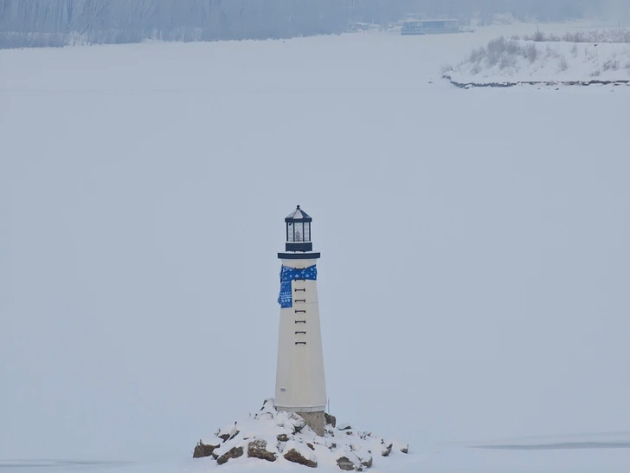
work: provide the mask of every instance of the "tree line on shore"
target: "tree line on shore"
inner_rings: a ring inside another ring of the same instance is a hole
[[[494,15],[507,13],[521,20],[555,21],[614,12],[618,2],[621,13],[625,0],[0,0],[0,48],[34,46],[60,46],[76,43],[88,44],[137,42],[147,39],[188,41],[284,38],[322,34],[335,34],[351,31],[355,25],[362,23],[386,25],[409,16],[434,18],[439,17],[459,18],[464,21],[474,19],[483,24],[491,21]]]

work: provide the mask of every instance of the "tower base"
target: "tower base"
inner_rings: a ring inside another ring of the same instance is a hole
[[[304,419],[306,423],[318,436],[323,437],[325,433],[325,420],[324,411],[317,411],[313,412],[295,412]]]

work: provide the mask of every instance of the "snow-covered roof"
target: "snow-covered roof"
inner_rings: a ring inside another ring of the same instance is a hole
[[[299,205],[298,205],[295,211],[290,214],[285,218],[285,222],[296,221],[312,222],[312,218],[305,212],[301,209]]]

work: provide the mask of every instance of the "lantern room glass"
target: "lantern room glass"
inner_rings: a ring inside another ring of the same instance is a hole
[[[306,222],[304,225],[304,240],[305,242],[309,242],[311,241],[310,232],[310,228],[311,224],[310,222]]]
[[[287,242],[294,242],[294,234],[293,223],[287,223]]]
[[[294,225],[294,237],[296,242],[303,242],[304,240],[304,223],[302,222],[296,222]]]
[[[287,222],[286,233],[287,239],[285,240],[289,243],[311,242],[311,222],[294,221],[296,222]]]

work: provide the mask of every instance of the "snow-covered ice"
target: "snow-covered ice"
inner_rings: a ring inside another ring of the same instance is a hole
[[[231,422],[273,392],[276,366],[278,266],[286,211],[301,203],[314,217],[314,243],[322,253],[320,299],[326,375],[333,415],[379,434],[408,440],[413,450],[372,471],[403,472],[628,472],[628,449],[511,451],[467,448],[487,439],[624,431],[630,423],[628,365],[630,254],[627,118],[630,88],[460,90],[441,79],[441,68],[500,35],[532,33],[534,25],[481,28],[474,34],[432,37],[362,34],[286,40],[190,44],[146,44],[0,52],[0,365],[2,414],[0,424],[0,458],[72,458],[133,461],[130,465],[75,467],[137,473],[200,473],[214,467],[211,462],[189,458],[198,439]],[[221,467],[229,471],[286,469],[286,465],[247,460]],[[567,25],[543,26],[564,33]],[[441,443],[465,439],[466,445]]]

